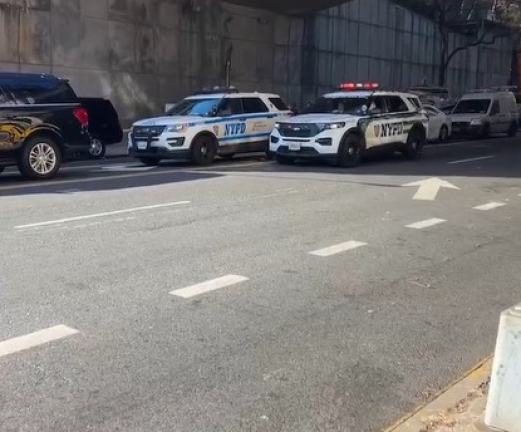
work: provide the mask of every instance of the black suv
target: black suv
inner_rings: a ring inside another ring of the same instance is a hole
[[[81,104],[68,82],[51,75],[43,74],[0,73],[0,173],[8,166],[17,166],[24,177],[35,179],[49,179],[57,174],[63,161],[90,157],[91,139],[89,132],[89,113]]]

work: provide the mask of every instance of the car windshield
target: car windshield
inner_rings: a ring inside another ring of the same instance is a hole
[[[216,98],[209,99],[186,99],[179,103],[175,105],[167,111],[167,114],[173,116],[201,116],[206,117],[210,116],[214,108],[218,106],[220,99]]]
[[[307,108],[304,113],[315,113],[338,114],[350,114],[355,115],[363,114],[364,108],[369,106],[369,97],[354,97],[332,98],[327,98],[325,97],[320,99],[314,104]]]
[[[455,114],[486,114],[488,111],[491,104],[491,99],[474,99],[472,100],[463,100],[458,103],[455,108],[453,112]]]

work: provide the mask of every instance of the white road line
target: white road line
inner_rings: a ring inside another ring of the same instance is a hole
[[[493,202],[475,207],[472,209],[482,211],[487,211],[494,210],[494,209],[506,206],[506,203]]]
[[[327,257],[335,255],[344,252],[356,249],[367,245],[369,244],[361,242],[355,241],[351,241],[339,244],[326,248],[309,253],[314,256],[323,257]]]
[[[431,227],[438,225],[447,221],[443,219],[433,218],[431,219],[430,219],[412,224],[406,226],[406,228],[415,229],[419,230]]]
[[[207,293],[213,291],[223,288],[241,283],[250,280],[247,278],[242,276],[234,275],[228,275],[223,277],[201,283],[173,291],[169,294],[176,296],[187,299]]]
[[[18,230],[41,227],[63,224],[64,223],[73,222],[97,218],[108,217],[118,215],[145,211],[169,207],[172,207],[190,204],[190,201],[180,201],[178,202],[173,202],[147,206],[131,208],[108,212],[80,216],[36,223],[24,225],[16,226],[15,229]]]
[[[495,158],[497,156],[493,156],[492,155],[488,156],[478,157],[466,159],[453,161],[448,163],[449,164],[460,164],[473,162],[491,159]]]
[[[63,325],[56,326],[19,337],[0,342],[0,357],[6,356],[15,353],[42,345],[77,334],[79,331]]]

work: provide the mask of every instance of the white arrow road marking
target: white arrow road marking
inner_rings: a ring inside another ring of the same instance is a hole
[[[413,198],[414,200],[431,201],[435,200],[441,188],[444,188],[456,190],[461,190],[458,187],[446,181],[439,178],[432,178],[402,185],[405,187],[419,187],[418,191]]]

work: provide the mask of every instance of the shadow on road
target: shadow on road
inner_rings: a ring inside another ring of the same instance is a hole
[[[34,182],[24,181],[18,173],[4,173],[0,178],[0,197],[42,194],[65,194],[73,192],[85,192],[108,191],[147,187],[205,180],[232,175],[241,175],[251,177],[308,180],[330,182],[342,182],[381,187],[398,187],[402,182],[390,182],[388,177],[448,177],[505,178],[519,178],[521,171],[521,139],[496,138],[491,140],[468,143],[455,143],[447,145],[431,145],[425,148],[423,158],[418,161],[407,161],[399,154],[373,156],[357,168],[349,169],[339,168],[321,161],[298,161],[290,165],[281,165],[275,162],[267,164],[263,155],[237,157],[233,160],[219,159],[209,167],[202,168],[183,161],[166,161],[156,168],[147,168],[131,159],[122,159],[120,168],[101,163],[91,171],[80,165],[72,164],[65,166],[57,179],[49,182]],[[484,158],[474,161],[466,161],[466,159]],[[378,176],[387,177],[380,182]]]

